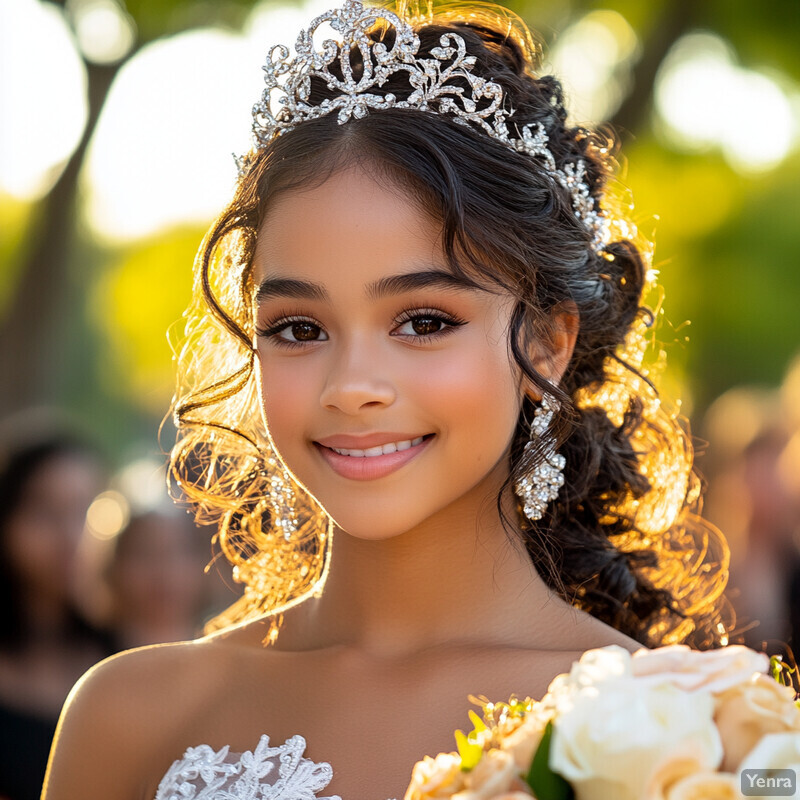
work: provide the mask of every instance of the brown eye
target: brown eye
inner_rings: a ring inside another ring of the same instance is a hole
[[[289,346],[328,340],[328,336],[322,327],[309,319],[301,318],[283,318],[271,326],[257,329],[257,334],[261,337],[268,339],[279,345]]]
[[[414,333],[421,336],[430,335],[438,332],[442,329],[443,322],[441,319],[430,317],[417,317],[410,321]]]
[[[405,312],[401,315],[398,326],[392,334],[404,337],[409,341],[418,340],[420,344],[436,340],[453,332],[459,327],[466,324],[466,320],[461,319],[449,314],[432,309],[421,308]]]
[[[292,338],[297,341],[314,341],[320,338],[321,331],[319,327],[309,322],[297,322],[289,326]]]

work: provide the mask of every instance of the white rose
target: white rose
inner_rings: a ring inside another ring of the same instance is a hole
[[[549,765],[574,787],[578,800],[641,800],[652,773],[665,756],[687,744],[703,754],[703,762],[716,769],[722,759],[722,744],[713,720],[713,696],[705,692],[687,693],[669,683],[658,684],[625,677],[602,681],[602,685],[589,685],[572,695],[570,708],[564,703],[560,716],[555,720]]]
[[[792,688],[783,685],[766,675],[754,675],[749,681],[732,687],[715,698],[715,721],[723,743],[724,755],[722,768],[727,771],[736,770],[744,756],[753,749],[766,734],[794,731],[800,731],[800,711],[794,703],[794,692]]]
[[[635,677],[659,682],[668,681],[687,691],[708,691],[716,694],[740,683],[747,682],[755,673],[766,673],[770,667],[767,655],[740,645],[732,645],[716,650],[696,651],[685,645],[669,645],[652,650],[642,649],[635,652],[631,659],[631,671]]]
[[[558,675],[551,681],[546,694],[540,703],[542,714],[553,713],[559,714],[571,707],[575,696],[585,689],[612,680],[631,677],[631,657],[628,651],[618,645],[610,645],[605,647],[586,651],[579,660],[573,663],[570,672]]]

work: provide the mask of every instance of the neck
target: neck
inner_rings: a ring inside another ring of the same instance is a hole
[[[520,539],[503,527],[495,501],[498,485],[489,491],[465,497],[412,530],[385,540],[376,541],[353,537],[341,530],[335,533],[330,573],[321,599],[308,601],[299,608],[304,623],[289,626],[295,631],[303,630],[301,647],[350,645],[376,655],[390,656],[414,652],[439,644],[515,644],[535,636],[538,610],[555,599],[536,571]],[[513,502],[509,500],[505,509],[509,519],[514,519]]]

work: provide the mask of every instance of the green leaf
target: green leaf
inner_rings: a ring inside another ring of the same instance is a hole
[[[573,789],[563,777],[552,770],[549,765],[549,759],[553,728],[552,722],[548,722],[546,726],[540,743],[534,755],[530,769],[525,779],[538,800],[574,800],[575,794]]]

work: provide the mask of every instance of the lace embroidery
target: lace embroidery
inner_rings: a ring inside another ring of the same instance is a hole
[[[263,735],[254,751],[247,751],[234,761],[228,745],[215,752],[208,744],[188,748],[183,757],[172,765],[159,785],[155,800],[341,800],[339,796],[318,797],[316,793],[327,786],[333,775],[331,766],[324,762],[316,763],[303,757],[306,745],[305,739],[298,735],[292,737],[278,747],[269,747],[269,736]]]

